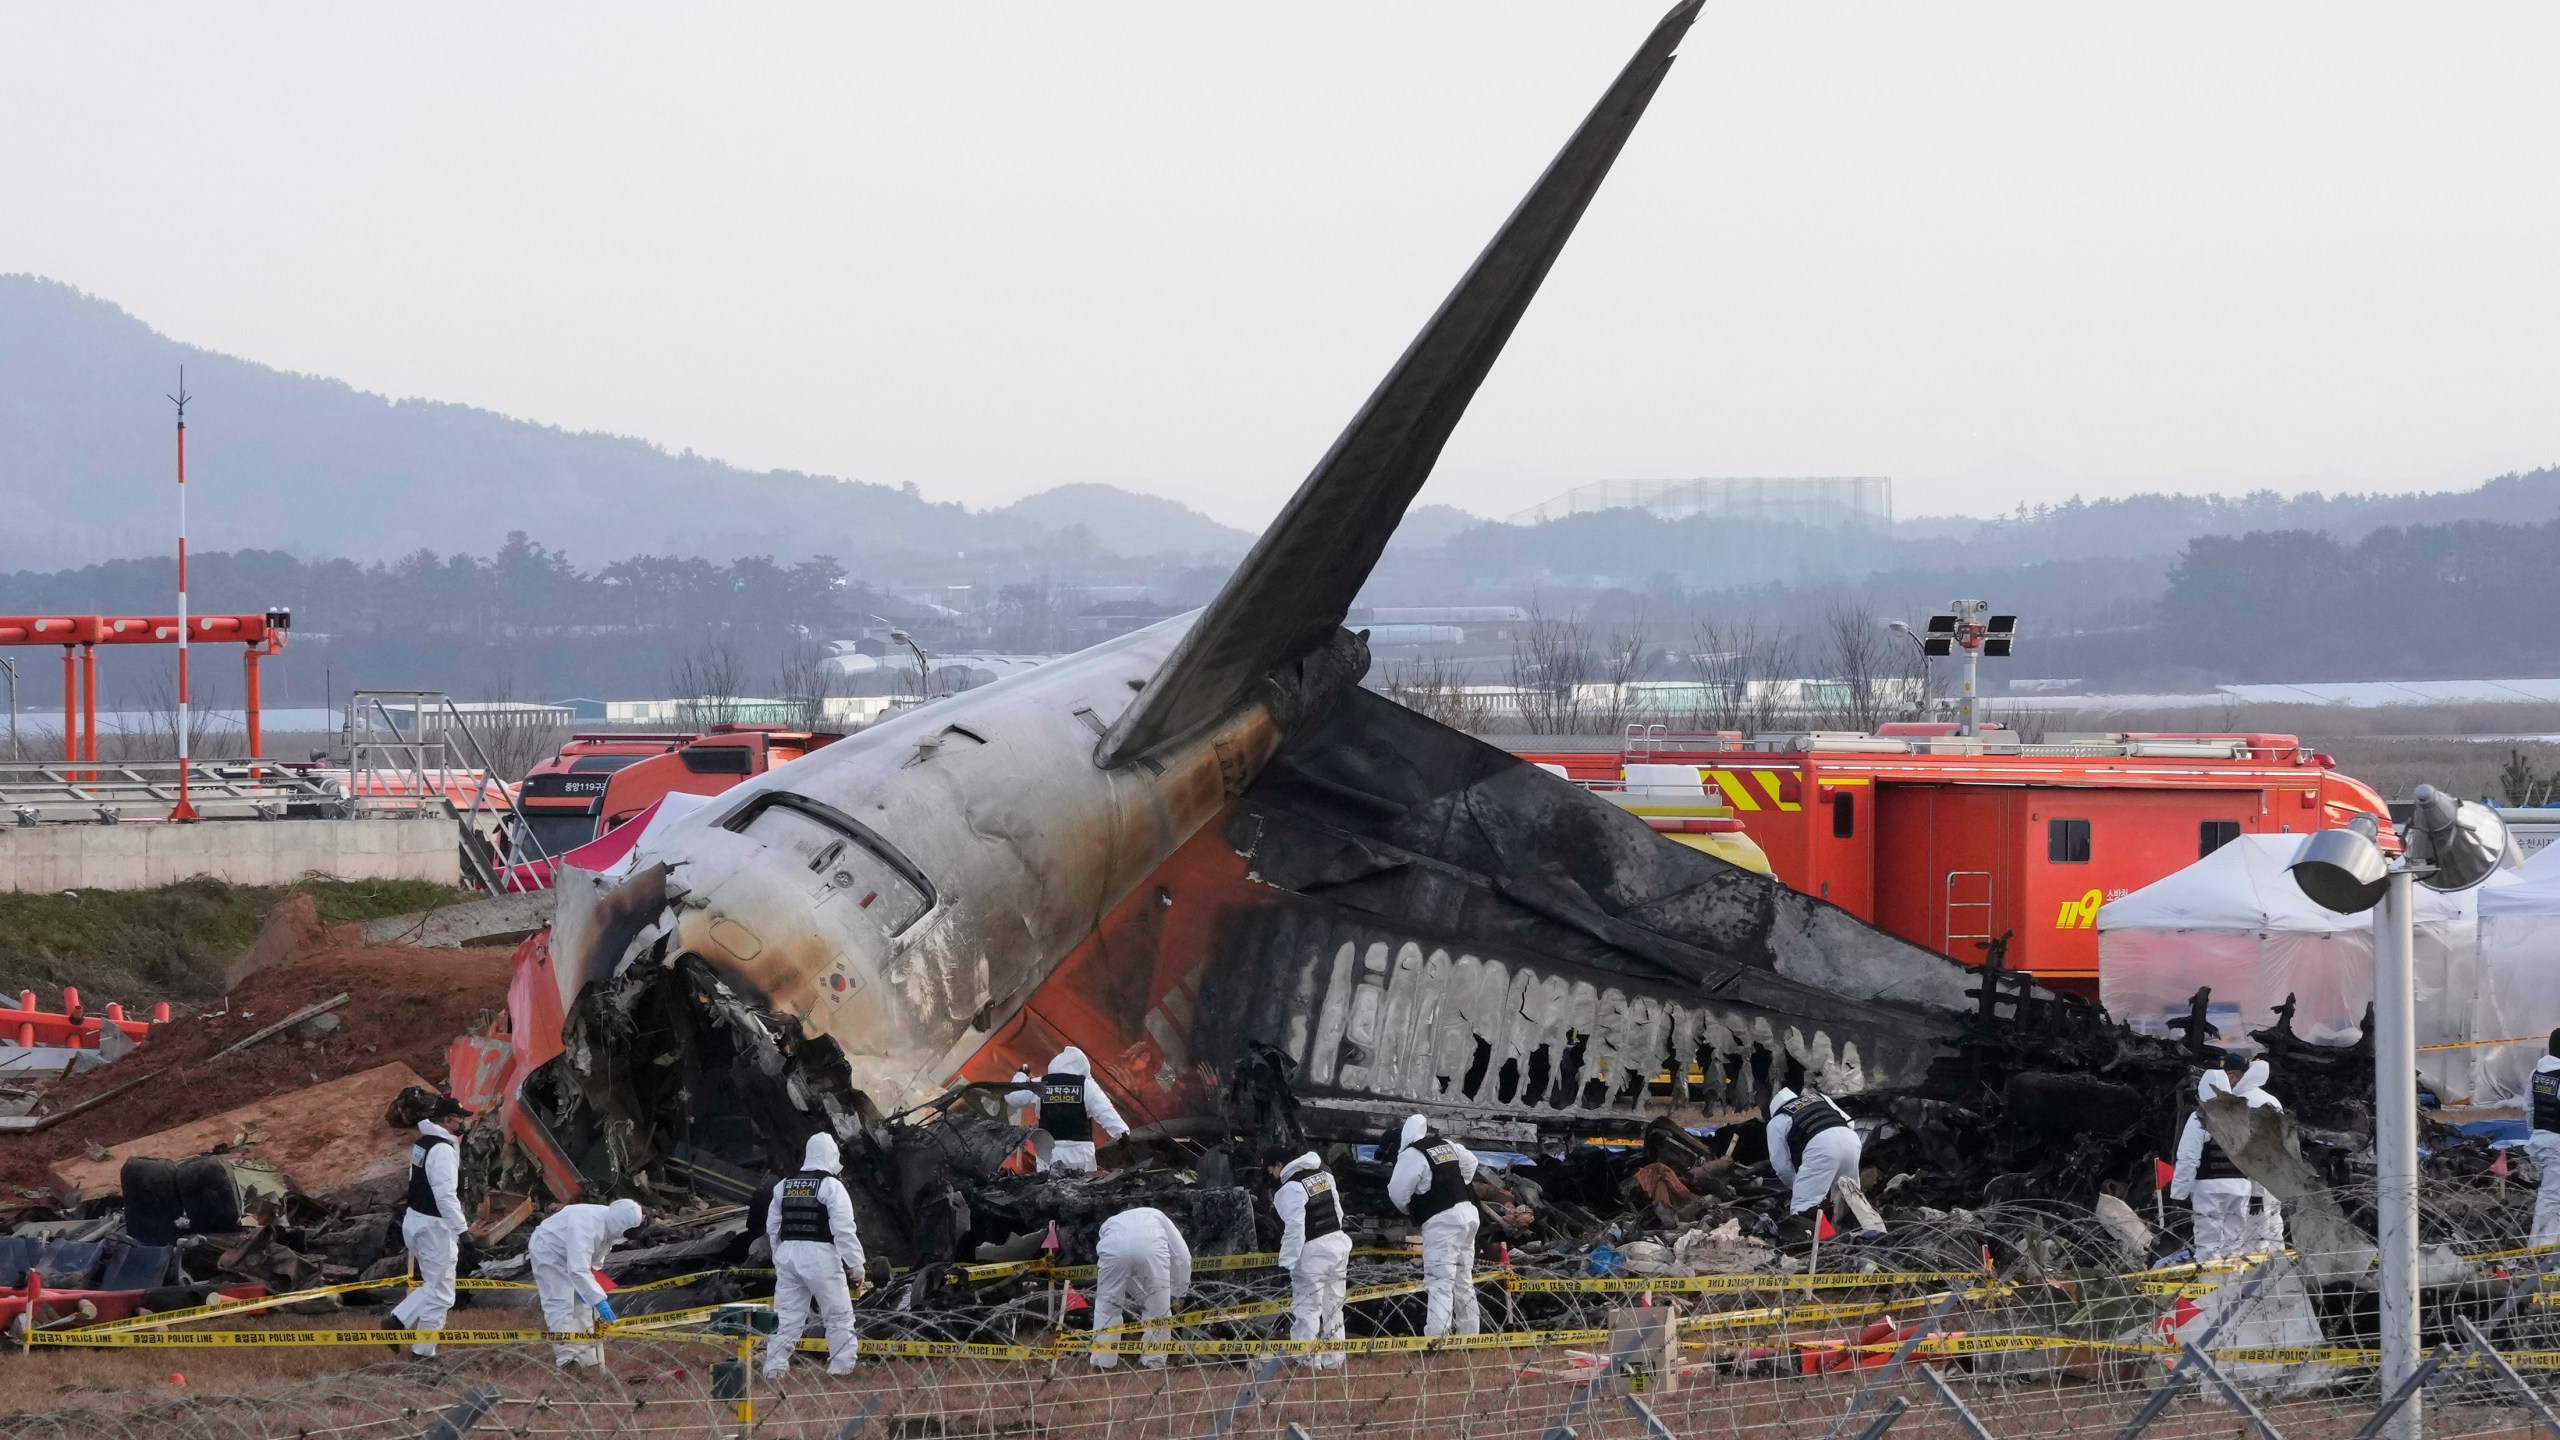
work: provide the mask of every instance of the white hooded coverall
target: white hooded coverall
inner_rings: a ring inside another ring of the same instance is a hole
[[[1426,1336],[1474,1335],[1482,1328],[1472,1272],[1480,1213],[1470,1195],[1424,1220],[1421,1226],[1423,1276],[1426,1290]],[[1429,1131],[1425,1117],[1413,1114],[1402,1127],[1399,1151],[1388,1187],[1390,1200],[1402,1211],[1410,1215],[1415,1198],[1431,1188],[1431,1165],[1417,1145]],[[1462,1186],[1471,1183],[1479,1167],[1477,1156],[1456,1141],[1445,1141],[1454,1151]]]
[[[2545,1128],[2539,1123],[2529,1122],[2531,1126],[2524,1146],[2535,1165],[2538,1186],[2529,1244],[2539,1245],[2560,1241],[2560,1131]],[[2541,1077],[2560,1073],[2560,1057],[2546,1055],[2537,1062],[2533,1073],[2534,1081],[2546,1084]],[[2544,1108],[2535,1101],[2528,1110],[2529,1116]]]
[[[1273,1205],[1284,1226],[1277,1264],[1291,1275],[1293,1340],[1342,1339],[1348,1265],[1352,1247],[1350,1233],[1338,1227],[1342,1216],[1338,1186],[1325,1174],[1320,1158],[1311,1151],[1287,1163]],[[1336,1221],[1334,1232],[1307,1239],[1310,1181],[1319,1187],[1312,1203],[1322,1208],[1319,1216]],[[1320,1368],[1337,1368],[1345,1362],[1341,1352],[1326,1352],[1299,1356],[1303,1363]]]
[[[1191,1282],[1191,1256],[1186,1242],[1170,1218],[1157,1209],[1141,1207],[1117,1214],[1103,1224],[1098,1236],[1093,1321],[1096,1332],[1112,1330],[1133,1312],[1141,1319],[1158,1322],[1170,1314],[1173,1300],[1188,1294]],[[1109,1369],[1118,1366],[1118,1355],[1097,1348],[1090,1358],[1094,1368]],[[1170,1328],[1148,1328],[1142,1336],[1149,1343],[1170,1340]],[[1144,1365],[1162,1368],[1168,1360],[1164,1354],[1149,1353],[1141,1359]]]
[[[1090,1126],[1115,1141],[1129,1130],[1101,1085],[1092,1078],[1090,1061],[1080,1048],[1068,1045],[1052,1060],[1042,1081],[1051,1076],[1072,1075],[1084,1077],[1082,1103]],[[1093,1140],[1068,1140],[1052,1137],[1052,1156],[1040,1165],[1042,1172],[1095,1173],[1099,1166]],[[1008,1092],[1006,1104],[1016,1107],[1040,1107],[1043,1099],[1037,1087]]]
[[[1800,1096],[1790,1087],[1782,1086],[1769,1097],[1766,1139],[1772,1173],[1790,1188],[1789,1214],[1801,1215],[1824,1204],[1840,1176],[1856,1177],[1862,1161],[1862,1144],[1853,1125],[1841,1125],[1810,1135],[1804,1143],[1801,1164],[1792,1152],[1793,1118],[1781,1112]]]
[[[2199,1116],[2190,1114],[2182,1131],[2169,1196],[2189,1201],[2192,1209],[2192,1250],[2198,1260],[2212,1260],[2283,1246],[2282,1215],[2273,1195],[2244,1177],[2199,1177],[2197,1173],[2211,1138]],[[2262,1088],[2270,1072],[2266,1061],[2253,1062],[2236,1087],[2224,1071],[2209,1068],[2199,1080],[2197,1094],[2199,1104],[2218,1094],[2238,1095],[2252,1106],[2281,1109],[2280,1102]]]
[[[779,1379],[785,1372],[814,1307],[827,1332],[829,1375],[844,1375],[854,1369],[857,1348],[849,1273],[860,1274],[866,1265],[848,1192],[841,1181],[840,1151],[832,1137],[822,1132],[811,1136],[804,1151],[802,1174],[779,1184],[765,1220],[776,1276],[774,1303],[778,1324],[768,1343],[762,1371],[767,1379]],[[811,1199],[823,1209],[830,1240],[784,1239],[786,1185],[813,1175],[818,1176]]]
[[[415,1264],[416,1286],[390,1313],[403,1329],[440,1331],[455,1300],[459,1240],[468,1224],[457,1194],[458,1160],[457,1137],[433,1121],[421,1121],[417,1128],[422,1140],[411,1150],[412,1169],[422,1169],[437,1210],[433,1215],[405,1208],[402,1221],[402,1236]],[[432,1357],[436,1352],[435,1344],[422,1342],[412,1346],[414,1354]]]
[[[606,1293],[593,1276],[620,1238],[643,1222],[643,1213],[637,1201],[624,1198],[605,1205],[572,1203],[539,1224],[528,1245],[528,1256],[546,1327],[555,1333],[572,1334],[592,1331],[596,1307],[606,1301]],[[555,1364],[601,1366],[604,1359],[599,1345],[554,1342]]]

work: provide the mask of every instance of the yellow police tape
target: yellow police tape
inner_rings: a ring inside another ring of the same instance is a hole
[[[1027,1275],[1066,1279],[1091,1279],[1095,1273],[1094,1265],[1058,1265],[1046,1258],[956,1265],[946,1272],[945,1283],[978,1282]],[[1195,1256],[1191,1265],[1195,1273],[1219,1273],[1278,1266],[1277,1252],[1251,1252],[1229,1255]],[[1362,1247],[1351,1252],[1354,1257],[1372,1257],[1418,1259],[1418,1253],[1409,1248],[1387,1247]]]
[[[1608,1342],[1609,1332],[1596,1329],[1486,1332],[1469,1336],[1373,1336],[1323,1340],[1131,1340],[1110,1334],[1067,1333],[1045,1346],[900,1339],[862,1340],[859,1353],[870,1358],[964,1359],[1041,1364],[1076,1355],[1108,1354],[1240,1358],[1338,1353],[1355,1354],[1480,1351],[1596,1347]],[[34,1330],[21,1337],[29,1347],[211,1348],[401,1346],[421,1343],[445,1346],[601,1343],[645,1334],[668,1341],[733,1346],[737,1333],[692,1329],[634,1331],[611,1326],[596,1332],[454,1329],[435,1331],[363,1329],[196,1331]],[[1913,1353],[1927,1359],[2052,1351],[2080,1351],[2163,1358],[2179,1353],[2179,1346],[2028,1333],[1953,1334],[1921,1340]],[[2227,1364],[2379,1366],[2380,1350],[2345,1346],[2219,1347],[2211,1353]],[[1795,1341],[1782,1348],[1831,1356],[1891,1354],[1899,1340],[1868,1344]],[[1793,1318],[1846,1319],[1885,1308],[1870,1304],[1795,1308]],[[2560,1370],[2560,1350],[2501,1352],[2518,1369]],[[1697,1317],[1681,1326],[1687,1332],[1704,1322],[1774,1321],[1790,1313],[1771,1311],[1731,1316]],[[763,1302],[732,1302],[702,1311],[760,1309]],[[823,1351],[824,1339],[806,1338],[798,1348]],[[642,1317],[660,1323],[674,1317]]]
[[[1532,1279],[1505,1273],[1501,1283],[1514,1293],[1671,1294],[1865,1288],[1914,1284],[1942,1284],[1982,1280],[1984,1271],[1891,1273],[1821,1272],[1806,1274],[1757,1273],[1692,1276],[1623,1276]]]
[[[1089,1332],[1098,1336],[1151,1329],[1190,1328],[1249,1319],[1291,1314],[1293,1303],[1290,1299],[1273,1299],[1206,1310],[1177,1313],[1155,1321],[1140,1319]],[[1423,1292],[1425,1286],[1420,1280],[1373,1285],[1347,1290],[1343,1299],[1346,1306]],[[1501,1280],[1501,1271],[1476,1274],[1473,1281],[1480,1286]]]
[[[700,1323],[724,1312],[767,1308],[770,1299],[725,1301],[614,1321],[592,1333],[563,1335],[537,1330],[452,1330],[429,1332],[358,1329],[167,1332],[170,1326],[290,1307],[303,1302],[407,1284],[407,1277],[390,1277],[206,1305],[67,1330],[33,1330],[23,1336],[30,1346],[208,1347],[564,1343],[642,1336],[733,1343],[735,1336],[701,1331]],[[1290,1301],[1274,1299],[1124,1323],[1099,1332],[1068,1332],[1043,1347],[914,1340],[866,1340],[862,1350],[872,1355],[1031,1361],[1100,1351],[1217,1357],[1558,1346],[1597,1343],[1603,1331],[1496,1332],[1476,1337],[1365,1336],[1336,1341],[1202,1340],[1152,1342],[1119,1338],[1144,1330],[1191,1328],[1287,1314]],[[1976,1271],[1954,1271],[1527,1279],[1505,1270],[1476,1274],[1476,1285],[1500,1284],[1513,1293],[1662,1294],[1841,1289],[1963,1284],[1967,1299],[1997,1298],[2020,1288]],[[1891,1301],[1864,1301],[1777,1306],[1692,1316],[1679,1324],[1685,1335],[1869,1318],[1898,1307]],[[2148,1355],[2175,1354],[2178,1347],[2036,1334],[1978,1334],[1925,1341],[1919,1353],[1940,1356],[2069,1349]],[[2198,1294],[2263,1257],[2238,1257],[2116,1275],[2155,1295]],[[2378,1352],[2350,1346],[2216,1350],[2232,1363],[2367,1366],[2378,1363]],[[1417,1293],[1419,1280],[1365,1286],[1345,1294],[1346,1305]],[[709,1271],[623,1288],[634,1293],[672,1288],[720,1275],[771,1275],[769,1270]],[[1274,1263],[1277,1256],[1264,1254],[1201,1258],[1194,1269],[1245,1269]],[[2560,1369],[2560,1351],[2509,1354],[2519,1367]],[[1039,1261],[984,1267],[1067,1276],[1092,1267],[1050,1267]],[[468,1279],[458,1289],[523,1291],[532,1288],[518,1281]],[[2469,1257],[2478,1261],[2540,1253],[2544,1246]],[[1822,1345],[1826,1353],[1895,1348]],[[1405,1257],[1407,1250],[1364,1250],[1359,1254]],[[807,1339],[802,1347],[822,1350],[824,1340]]]

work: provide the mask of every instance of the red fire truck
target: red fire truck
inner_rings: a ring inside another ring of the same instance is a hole
[[[836,734],[765,725],[716,724],[699,734],[579,734],[529,771],[516,794],[520,828],[529,828],[542,856],[557,857],[621,825],[670,792],[713,795],[839,738]],[[510,835],[510,855],[522,862],[536,856],[519,833]]]
[[[1908,940],[1975,964],[1995,937],[2008,936],[2005,963],[2061,991],[2094,997],[2097,984],[2096,913],[2102,903],[2173,873],[2242,833],[2309,833],[2369,813],[2389,827],[2380,796],[2286,734],[2126,733],[2053,735],[2031,744],[1998,729],[1967,738],[1945,724],[1885,725],[1875,734],[1819,732],[1782,736],[1632,734],[1622,752],[1523,754],[1595,789],[1625,789],[1630,766],[1695,767],[1702,784],[1766,854],[1776,877]]]

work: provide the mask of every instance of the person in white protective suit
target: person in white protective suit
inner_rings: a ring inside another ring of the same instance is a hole
[[[416,1286],[392,1311],[385,1328],[425,1331],[441,1330],[455,1301],[459,1242],[467,1227],[467,1218],[458,1197],[458,1137],[440,1122],[469,1117],[458,1102],[444,1097],[420,1123],[410,1159],[401,1235],[414,1261]],[[437,1347],[429,1341],[411,1346],[417,1357],[434,1357]]]
[[[1191,1282],[1191,1255],[1185,1240],[1170,1218],[1158,1209],[1144,1206],[1117,1214],[1102,1225],[1096,1247],[1097,1269],[1092,1319],[1096,1332],[1110,1331],[1131,1314],[1148,1321],[1161,1321],[1171,1313],[1173,1300],[1188,1294]],[[1120,1357],[1097,1349],[1090,1357],[1094,1368],[1113,1369]],[[1170,1328],[1148,1328],[1142,1338],[1150,1343],[1171,1340]],[[1165,1354],[1149,1353],[1141,1360],[1146,1366],[1161,1368],[1168,1362]]]
[[[2546,1056],[2537,1061],[2529,1083],[2530,1103],[2526,1149],[2535,1166],[2538,1186],[2529,1244],[2538,1245],[2560,1242],[2560,1029],[2555,1029],[2549,1038]]]
[[[1432,1134],[1423,1115],[1410,1115],[1402,1127],[1399,1150],[1387,1189],[1392,1203],[1419,1223],[1426,1299],[1425,1336],[1474,1335],[1481,1329],[1473,1272],[1479,1212],[1469,1189],[1479,1166],[1477,1156],[1456,1141]]]
[[[2268,1247],[2271,1224],[2274,1245],[2282,1245],[2281,1218],[2272,1196],[2245,1176],[2206,1129],[2199,1115],[2190,1113],[2181,1135],[2170,1190],[2171,1198],[2189,1201],[2192,1213],[2192,1249],[2196,1260],[2222,1259]],[[2280,1103],[2263,1089],[2269,1068],[2263,1059],[2250,1065],[2237,1085],[2224,1069],[2207,1069],[2199,1079],[2197,1097],[2199,1105],[2219,1094],[2239,1095],[2252,1106],[2281,1109]]]
[[[1277,1263],[1291,1278],[1291,1339],[1301,1341],[1343,1338],[1348,1265],[1352,1248],[1337,1183],[1313,1151],[1292,1157],[1283,1149],[1266,1154],[1267,1169],[1280,1183],[1272,1204],[1284,1227]],[[1340,1351],[1298,1355],[1299,1362],[1315,1368],[1339,1368],[1345,1361]]]
[[[1093,1173],[1098,1170],[1094,1133],[1097,1128],[1114,1141],[1129,1131],[1101,1085],[1092,1078],[1090,1061],[1079,1047],[1069,1046],[1060,1051],[1037,1084],[1007,1093],[1006,1104],[1019,1108],[1037,1106],[1039,1127],[1052,1138],[1052,1155],[1038,1167],[1044,1172]]]
[[[1772,1173],[1790,1188],[1789,1215],[1802,1215],[1826,1203],[1838,1179],[1859,1176],[1863,1146],[1847,1114],[1831,1098],[1812,1091],[1800,1093],[1784,1085],[1773,1093],[1768,1104],[1766,1139]]]
[[[807,1140],[800,1172],[778,1182],[765,1221],[776,1277],[774,1304],[778,1324],[768,1343],[762,1370],[766,1379],[780,1379],[785,1373],[814,1308],[827,1333],[829,1375],[847,1375],[857,1358],[851,1278],[863,1275],[866,1264],[848,1191],[841,1181],[840,1150],[832,1137],[821,1131]]]
[[[616,1243],[645,1219],[638,1202],[625,1198],[604,1205],[572,1203],[539,1224],[528,1245],[528,1256],[546,1327],[555,1333],[572,1334],[591,1331],[597,1314],[613,1319],[606,1293],[594,1276]],[[554,1360],[559,1367],[603,1365],[601,1345],[554,1342]]]

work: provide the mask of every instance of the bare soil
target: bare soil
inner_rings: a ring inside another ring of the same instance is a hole
[[[117,1062],[63,1080],[46,1093],[45,1109],[55,1112],[147,1073],[157,1077],[47,1131],[0,1136],[0,1206],[32,1198],[15,1191],[51,1189],[47,1170],[55,1161],[204,1118],[249,1103],[397,1061],[435,1082],[443,1079],[449,1043],[503,1009],[513,952],[500,948],[453,950],[361,945],[355,925],[314,925],[300,938],[294,955],[243,980],[222,1007],[156,1027],[141,1048]],[[270,1023],[344,991],[352,998],[336,1010],[337,1026],[314,1040],[289,1030],[216,1062],[213,1054]]]

